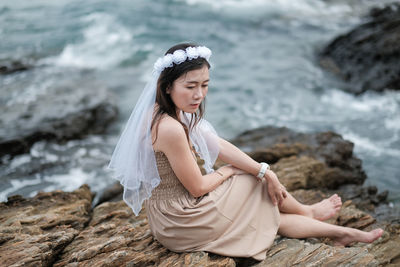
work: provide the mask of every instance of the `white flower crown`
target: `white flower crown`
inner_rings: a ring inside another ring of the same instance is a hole
[[[158,58],[154,65],[154,71],[158,74],[160,74],[165,68],[172,67],[174,62],[176,64],[180,64],[188,59],[189,60],[195,59],[199,57],[201,57],[209,61],[209,59],[212,53],[210,49],[204,46],[199,46],[197,47],[188,47],[184,50],[177,50],[172,54],[168,54],[162,57]]]

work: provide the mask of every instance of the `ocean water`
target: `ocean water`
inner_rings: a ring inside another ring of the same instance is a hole
[[[173,44],[189,40],[207,46],[213,50],[210,89],[207,97],[206,116],[221,136],[229,139],[246,130],[266,125],[285,126],[302,132],[335,131],[355,144],[354,153],[361,159],[368,178],[365,184],[378,186],[379,190],[390,190],[390,201],[400,203],[400,92],[368,93],[356,97],[341,90],[342,82],[320,68],[315,55],[333,38],[361,23],[370,7],[392,1],[371,1],[353,0],[343,1],[301,0],[219,0],[171,0],[167,1],[125,0],[108,1],[102,0],[73,1],[16,0],[0,2],[0,59],[15,59],[29,62],[35,66],[34,70],[0,77],[0,105],[14,105],[32,102],[61,80],[72,80],[78,75],[105,85],[115,94],[121,114],[117,122],[110,127],[105,135],[93,136],[83,140],[73,140],[63,145],[39,142],[26,154],[18,156],[0,167],[0,201],[5,201],[12,194],[31,196],[40,190],[47,191],[57,189],[72,190],[87,182],[94,191],[100,191],[114,182],[104,170],[120,133],[151,71],[153,63]],[[57,167],[34,173],[23,172],[24,166],[30,162],[39,164],[57,162]]]

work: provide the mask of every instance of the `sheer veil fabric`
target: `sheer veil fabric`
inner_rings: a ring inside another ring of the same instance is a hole
[[[114,150],[109,164],[108,169],[113,171],[112,177],[118,180],[124,188],[123,199],[132,209],[136,217],[141,210],[143,201],[149,198],[153,189],[159,185],[160,181],[154,150],[152,146],[151,129],[150,129],[155,105],[157,81],[161,72],[153,71],[150,81],[146,85],[135,106]],[[213,171],[213,166],[219,153],[219,148],[218,135],[210,123],[202,118],[199,123],[189,132],[189,137],[199,155],[205,162],[204,166],[208,174]],[[181,121],[189,127],[191,114],[182,112],[181,115]]]

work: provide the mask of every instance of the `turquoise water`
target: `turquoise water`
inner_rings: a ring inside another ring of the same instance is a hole
[[[332,130],[355,143],[355,154],[363,160],[363,166],[368,176],[367,184],[377,185],[380,190],[390,189],[390,200],[400,201],[400,92],[369,93],[356,97],[340,90],[342,83],[318,67],[314,54],[336,36],[347,31],[363,21],[362,15],[373,5],[389,1],[380,1],[260,0],[237,1],[231,0],[214,1],[208,0],[164,1],[152,2],[143,0],[107,1],[92,0],[86,1],[17,1],[0,1],[0,59],[12,58],[28,61],[37,66],[33,71],[7,76],[0,76],[0,104],[11,105],[33,101],[49,87],[56,86],[60,79],[72,79],[77,74],[85,75],[91,80],[103,83],[116,95],[121,112],[118,122],[111,127],[106,136],[95,136],[89,145],[73,141],[69,146],[77,148],[68,155],[82,159],[87,153],[103,160],[96,168],[103,169],[111,150],[102,151],[104,144],[113,147],[121,129],[127,119],[156,59],[175,43],[185,41],[194,41],[207,46],[213,50],[210,88],[207,98],[207,118],[222,137],[231,138],[245,130],[265,125],[284,126],[304,132]],[[33,195],[38,190],[73,189],[86,182],[96,190],[100,190],[114,181],[107,176],[87,167],[79,160],[66,169],[21,178],[10,175],[12,168],[41,155],[48,160],[50,153],[44,144],[37,144],[29,154],[18,157],[7,166],[0,185],[0,201],[4,201],[8,195],[15,194]]]

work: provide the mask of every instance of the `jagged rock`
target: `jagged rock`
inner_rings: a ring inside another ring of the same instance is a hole
[[[64,266],[109,266],[113,264],[125,266],[229,266],[243,265],[268,266],[291,266],[296,263],[300,266],[305,266],[329,263],[333,266],[347,266],[355,264],[370,266],[379,266],[378,262],[391,261],[385,256],[397,257],[395,250],[389,248],[400,243],[400,240],[384,245],[379,241],[376,248],[372,245],[348,248],[327,246],[331,242],[322,240],[314,244],[294,239],[278,240],[267,254],[267,259],[262,262],[257,262],[246,259],[234,259],[202,252],[190,253],[175,253],[166,249],[153,238],[147,224],[147,220],[144,209],[138,217],[134,217],[132,211],[122,200],[118,202],[105,202],[95,208],[89,226],[76,237],[65,249],[59,260],[54,265],[55,267]],[[374,222],[371,216],[364,212],[357,210],[349,201],[333,222],[362,229]],[[294,193],[313,202],[318,201],[326,196],[322,192],[307,190],[299,190]],[[383,260],[376,260],[374,254],[381,255]],[[375,254],[368,252],[374,247]],[[362,223],[355,223],[358,219]],[[371,218],[369,221],[363,218]]]
[[[352,200],[355,205],[359,208],[363,210],[367,210],[372,212],[375,210],[375,206],[382,204],[387,204],[388,191],[383,191],[378,193],[378,189],[374,186],[362,187],[356,185],[352,185],[342,185],[338,190],[343,198]]]
[[[396,226],[390,226],[386,227],[387,233],[379,240],[372,245],[365,246],[369,249],[370,253],[374,255],[375,259],[379,262],[380,266],[386,266],[391,267],[400,266],[400,251],[399,247],[400,241],[400,227]]]
[[[13,155],[28,152],[30,147],[37,141],[53,139],[59,141],[64,141],[70,139],[80,138],[88,134],[95,134],[104,132],[108,124],[116,118],[118,111],[111,96],[104,86],[83,80],[80,84],[80,88],[76,88],[76,82],[72,83],[69,81],[60,81],[58,86],[48,88],[45,94],[41,94],[37,96],[35,101],[26,103],[20,102],[9,105],[4,105],[0,106],[0,112],[2,116],[0,120],[0,157],[8,154]]]
[[[274,244],[268,252],[266,260],[259,262],[249,259],[225,257],[204,252],[188,253],[174,253],[162,246],[151,234],[144,209],[137,218],[124,201],[102,202],[113,200],[122,189],[119,185],[113,187],[109,194],[105,194],[92,204],[92,194],[87,186],[83,186],[79,189],[71,193],[56,191],[48,193],[40,193],[32,199],[25,199],[19,196],[10,197],[7,203],[0,203],[0,266],[70,266],[247,266],[366,266],[395,265],[399,263],[400,228],[399,224],[388,224],[383,221],[378,221],[368,213],[357,208],[359,203],[365,203],[374,206],[386,197],[374,187],[363,188],[355,184],[363,182],[363,174],[360,161],[352,156],[353,144],[332,133],[308,134],[299,134],[284,128],[265,127],[241,135],[235,141],[249,149],[255,149],[254,155],[261,158],[268,158],[272,168],[277,174],[296,199],[305,204],[312,204],[321,200],[334,193],[338,193],[345,202],[340,212],[327,222],[334,224],[353,227],[364,230],[380,227],[385,229],[384,236],[372,244],[364,244],[358,243],[349,248],[335,247],[328,238],[311,238],[304,240],[290,239],[277,236]],[[344,192],[328,189],[338,186],[342,187]],[[305,190],[309,188],[317,188],[320,190]],[[344,187],[344,183],[353,183]]]
[[[194,253],[186,253],[178,254],[170,251],[164,247],[153,238],[147,223],[147,218],[143,209],[138,217],[134,216],[131,209],[122,201],[118,202],[105,202],[95,208],[89,226],[76,237],[74,241],[65,248],[63,253],[60,258],[54,265],[55,267],[68,266],[161,266],[235,266],[233,259],[220,256],[215,256],[211,257],[206,253],[202,252]]]
[[[15,72],[24,71],[29,69],[33,67],[32,66],[30,63],[23,62],[18,60],[1,60],[0,63],[0,74],[4,75],[9,74],[11,74]]]
[[[366,178],[365,172],[361,169],[361,160],[355,157],[352,152],[354,145],[349,141],[345,140],[339,135],[332,132],[310,133],[311,134],[298,133],[285,127],[279,128],[270,126],[266,126],[252,130],[246,131],[231,141],[236,145],[248,153],[254,159],[259,162],[275,163],[282,159],[295,155],[300,156],[308,156],[325,164],[327,168],[325,170],[321,170],[321,165],[315,161],[313,165],[308,167],[315,168],[322,171],[330,181],[323,181],[328,188],[337,188],[339,185],[348,183],[357,184],[362,184]],[[291,160],[285,162],[290,165]]]
[[[293,156],[288,158],[284,158],[271,166],[272,169],[277,175],[282,184],[290,191],[298,189],[323,188],[336,188],[342,184],[352,180],[352,177],[347,177],[348,172],[343,172],[338,168],[331,168],[321,161],[305,156],[299,157]]]
[[[145,209],[136,218],[129,207],[123,201],[113,202],[105,202],[99,205],[90,213],[90,203],[92,196],[87,186],[83,186],[70,194],[59,191],[40,193],[32,199],[26,199],[17,196],[11,197],[9,201],[0,205],[0,260],[0,266],[149,266],[297,266],[378,266],[386,264],[396,265],[400,258],[398,248],[400,244],[400,225],[380,224],[386,231],[383,237],[372,244],[357,244],[348,248],[331,246],[330,239],[313,239],[301,240],[278,237],[268,252],[266,260],[259,262],[249,259],[225,257],[204,252],[186,253],[177,253],[169,251],[154,239],[148,226]],[[355,208],[351,201],[347,201],[337,216],[331,219],[331,223],[365,229],[376,227],[376,221],[368,214]],[[328,196],[320,191],[300,189],[293,192],[294,196],[304,203],[314,203]]]
[[[319,55],[319,59],[321,66],[337,75],[350,84],[345,89],[352,93],[359,94],[368,90],[381,91],[385,89],[400,89],[400,3],[393,3],[385,7],[372,9],[368,21],[358,26],[349,32],[338,37],[325,47]]]
[[[369,253],[367,249],[358,247],[345,248],[341,247],[333,247],[321,243],[317,244],[311,244],[295,239],[286,239],[274,245],[267,253],[267,259],[256,265],[258,267],[267,266],[316,266],[379,266],[378,262],[371,253]]]
[[[92,195],[88,186],[84,185],[72,192],[68,193],[59,190],[47,193],[38,193],[34,198],[26,199],[18,195],[10,198],[8,202],[0,203],[0,266],[51,266],[60,253],[74,238],[79,232],[84,229],[90,218],[90,214]]]

